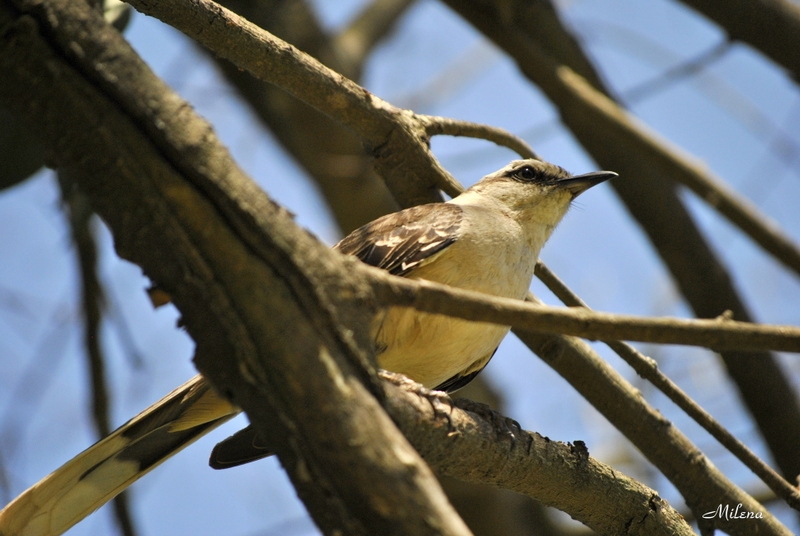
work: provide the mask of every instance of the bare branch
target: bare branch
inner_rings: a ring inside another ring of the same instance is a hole
[[[631,366],[641,377],[649,381],[699,424],[749,468],[779,497],[792,507],[800,511],[800,492],[762,460],[676,385],[672,380],[660,371],[655,360],[642,354],[626,343],[617,341],[606,341],[606,344]],[[588,308],[586,304],[575,294],[551,271],[540,261],[536,267],[536,274],[566,306]]]
[[[0,84],[0,100],[22,112],[50,150],[51,164],[70,173],[111,228],[119,255],[134,261],[169,292],[198,348],[195,361],[219,391],[245,410],[258,430],[272,443],[305,503],[317,522],[331,532],[358,534],[396,531],[417,534],[468,534],[429,470],[382,409],[375,397],[382,390],[369,371],[370,291],[339,263],[331,251],[294,224],[289,214],[273,202],[239,170],[207,124],[150,72],[120,35],[82,2],[52,0],[44,3],[0,2],[0,69],[6,83]],[[293,337],[285,337],[286,326],[291,326]]]
[[[426,131],[430,136],[437,135],[444,135],[468,137],[482,139],[492,142],[502,147],[506,147],[517,153],[523,158],[541,158],[523,139],[511,133],[504,129],[487,125],[442,117],[417,115],[417,117],[425,126]]]
[[[267,126],[284,148],[316,182],[325,197],[342,232],[346,234],[360,226],[385,214],[397,211],[400,207],[382,179],[373,169],[373,159],[364,148],[361,138],[349,128],[277,87],[261,81],[205,48],[199,47],[218,64],[226,78],[237,90],[263,124]],[[303,1],[266,0],[259,2],[244,0],[222,0],[222,4],[254,23],[323,62],[329,67],[357,81],[358,72],[350,72],[338,54],[332,51],[331,41],[315,16],[311,5]],[[420,197],[425,197],[426,191],[420,191]]]
[[[104,298],[102,287],[97,274],[97,248],[94,237],[91,232],[90,221],[93,214],[87,199],[77,188],[76,184],[64,174],[58,174],[62,197],[69,219],[69,224],[76,251],[81,279],[82,303],[84,326],[84,342],[90,378],[93,420],[99,439],[108,436],[111,431],[109,412],[109,397],[106,383],[105,360],[100,343],[100,328]],[[136,532],[130,512],[128,493],[122,493],[114,498],[114,517],[122,533],[126,536],[134,536]]]
[[[563,89],[580,102],[587,114],[592,115],[604,125],[603,129],[613,129],[619,137],[619,141],[630,150],[642,151],[640,157],[646,158],[660,168],[669,170],[668,176],[687,187],[713,208],[739,228],[755,242],[796,274],[800,276],[800,248],[752,203],[729,188],[722,180],[715,176],[700,162],[693,159],[635,121],[605,96],[568,68],[562,66],[555,69],[556,78]]]
[[[730,51],[732,43],[728,40],[724,40],[701,54],[664,71],[653,78],[626,90],[623,95],[624,100],[629,103],[640,101],[679,82],[708,68],[711,64],[725,55]]]
[[[791,534],[766,508],[737,486],[718,470],[695,445],[658,411],[646,402],[639,391],[582,341],[572,337],[548,335],[515,330],[515,334],[565,379],[633,443],[678,489],[699,520],[703,513],[716,509],[719,504],[742,504],[745,510],[757,512],[764,517],[752,525],[724,519],[714,519],[715,526],[732,535],[757,535],[763,530],[771,534]]]
[[[750,350],[772,349],[791,352],[800,352],[800,327],[784,325],[767,325],[733,321],[723,317],[714,320],[642,317],[595,312],[587,309],[560,308],[494,296],[447,286],[424,280],[412,280],[389,275],[379,269],[364,267],[369,272],[376,292],[387,305],[412,307],[425,312],[443,314],[474,321],[488,322],[531,331],[569,335],[595,340],[632,340],[646,342],[700,346],[718,350],[723,349]]]
[[[456,195],[459,188],[457,181],[438,163],[425,142],[425,132],[412,113],[393,106],[288,44],[230,11],[209,0],[178,2],[132,0],[130,4],[143,13],[157,18],[174,27],[261,80],[275,84],[358,133],[375,158],[375,166],[401,205],[406,206],[441,200],[439,189],[450,195]]]
[[[449,6],[463,16],[517,61],[523,74],[542,89],[557,107],[564,123],[599,164],[620,174],[620,178],[611,184],[653,244],[697,316],[711,318],[730,309],[739,320],[751,321],[752,316],[733,284],[731,275],[715,254],[679,197],[672,176],[681,174],[682,164],[668,160],[651,137],[626,130],[637,125],[607,98],[601,100],[609,106],[600,113],[578,93],[571,90],[562,75],[570,70],[558,66],[566,65],[579,74],[596,88],[603,88],[604,84],[574,36],[564,27],[552,2],[546,0],[534,3],[510,0],[499,9],[495,3],[484,0],[444,0]],[[800,471],[800,404],[795,391],[774,356],[764,352],[748,353],[731,351],[721,356],[744,401],[761,431],[785,477],[793,480]],[[620,117],[606,124],[606,114]],[[578,78],[573,74],[566,77],[572,80]]]
[[[468,481],[485,483],[522,493],[566,512],[600,534],[694,534],[681,516],[653,491],[589,456],[586,446],[577,441],[574,445],[564,444],[520,429],[518,424],[489,409],[465,400],[453,401],[439,393],[428,391],[403,376],[388,374],[386,408],[421,455],[442,474]],[[503,467],[501,471],[486,471],[490,467]]]
[[[363,64],[376,45],[391,31],[415,0],[373,0],[368,6],[363,9],[333,41],[333,46],[341,61],[349,66],[345,72],[358,73],[362,70]]]

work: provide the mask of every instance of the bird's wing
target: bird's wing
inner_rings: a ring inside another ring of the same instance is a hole
[[[412,207],[380,218],[354,231],[333,247],[340,252],[356,256],[365,263],[385,270],[394,275],[405,276],[413,269],[424,264],[457,240],[463,217],[463,210],[460,206],[446,203],[437,203]]]
[[[424,264],[457,240],[464,210],[460,206],[443,203],[416,206],[384,216],[355,230],[333,247],[340,252],[355,256],[365,263],[385,270],[394,275],[406,276],[415,268]],[[248,463],[271,455],[272,451],[259,437],[255,428],[249,426],[217,444],[211,453],[209,464],[213,469],[225,469]],[[466,380],[458,386],[466,385]]]
[[[466,386],[484,369],[498,349],[496,347],[491,353],[473,363],[466,369],[446,380],[433,389],[436,390],[452,393]]]
[[[343,253],[354,255],[367,264],[386,270],[393,275],[406,276],[414,269],[428,262],[458,239],[463,219],[463,210],[460,206],[446,203],[439,203],[418,206],[385,216],[356,230],[333,247]],[[493,352],[463,371],[440,384],[434,389],[452,393],[465,386],[476,377],[493,356]]]
[[[139,478],[214,428],[236,415],[240,410],[218,395],[200,374],[173,391],[102,440],[87,449],[36,484],[0,510],[0,536],[48,536],[61,534],[118,494]]]

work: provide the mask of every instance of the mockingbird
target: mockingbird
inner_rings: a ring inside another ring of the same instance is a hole
[[[449,202],[422,205],[384,216],[354,231],[334,248],[397,276],[422,279],[508,298],[524,299],[531,282],[539,252],[574,199],[585,190],[617,175],[606,170],[573,177],[560,167],[536,159],[516,161],[486,177]],[[217,393],[198,375],[36,484],[0,511],[0,536],[33,536],[61,534],[170,456],[241,411]],[[486,365],[510,328],[420,312],[409,308],[388,308],[374,320],[375,353],[380,368],[404,374],[427,387],[451,392],[468,384]],[[211,467],[225,468],[268,455],[267,446],[261,444],[250,426],[219,444],[212,453]]]

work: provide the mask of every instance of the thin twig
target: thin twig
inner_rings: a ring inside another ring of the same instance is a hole
[[[663,89],[670,87],[682,80],[706,69],[709,65],[725,55],[732,48],[732,42],[726,39],[701,54],[660,73],[654,78],[626,90],[623,94],[623,98],[629,103],[640,101]]]
[[[779,474],[763,461],[677,386],[671,379],[659,370],[657,362],[626,343],[619,341],[603,341],[612,349],[642,377],[655,386],[679,407],[683,410],[757,475],[774,492],[793,508],[800,509],[800,493]],[[590,309],[578,296],[545,265],[541,261],[537,264],[535,274],[566,306]]]
[[[421,311],[447,315],[474,321],[490,322],[530,331],[563,334],[594,340],[630,340],[655,343],[700,346],[716,350],[724,349],[753,350],[769,349],[800,353],[800,327],[784,325],[768,325],[734,321],[726,318],[708,319],[685,319],[666,317],[655,318],[597,312],[585,309],[552,307],[460,289],[424,280],[412,280],[391,276],[380,270],[364,266],[364,270],[372,272],[371,277],[375,291],[387,305],[411,307]]]
[[[517,153],[523,158],[541,158],[523,139],[511,133],[504,129],[487,125],[443,117],[417,115],[416,117],[422,121],[428,135],[444,135],[468,137],[488,140],[500,146],[508,148]]]

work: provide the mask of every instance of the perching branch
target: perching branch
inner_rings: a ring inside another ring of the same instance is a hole
[[[568,513],[599,534],[694,534],[683,518],[652,490],[590,457],[585,444],[568,445],[520,429],[518,424],[489,409],[465,400],[453,401],[439,393],[431,392],[400,375],[388,374],[386,408],[418,451],[439,473],[467,481],[489,484],[521,493]],[[498,471],[487,471],[486,467],[503,468]]]
[[[703,513],[713,510],[720,504],[742,504],[745,510],[757,512],[763,517],[753,524],[744,524],[737,520],[715,519],[713,525],[731,535],[790,534],[788,530],[761,504],[732,482],[675,426],[643,398],[640,392],[581,340],[572,337],[514,330],[515,334],[566,380],[619,430],[674,484],[698,519]]]
[[[611,94],[576,39],[563,25],[552,2],[546,0],[534,3],[510,0],[501,8],[487,0],[444,1],[481,31],[518,63],[523,74],[544,91],[558,109],[562,120],[601,167],[619,172],[621,178],[610,183],[650,240],[696,315],[711,319],[730,309],[737,319],[750,321],[752,316],[733,284],[731,275],[714,252],[678,195],[673,176],[683,174],[681,162],[672,162],[648,134],[619,128],[617,120],[605,121],[607,115],[628,117],[609,100],[601,97],[597,100],[609,106],[598,114],[581,92],[572,92],[560,75],[569,71],[557,66],[565,65],[607,95]],[[732,351],[721,355],[729,373],[786,478],[793,479],[800,471],[798,448],[800,441],[800,404],[795,391],[774,356],[765,352],[750,353]],[[575,75],[566,75],[571,80],[576,80]],[[636,122],[628,122],[627,126],[636,126]]]
[[[253,424],[273,445],[315,521],[327,531],[354,534],[401,532],[417,534],[465,534],[469,532],[447,502],[434,477],[379,405],[380,386],[369,373],[369,320],[372,314],[370,291],[338,263],[332,252],[294,224],[289,214],[274,203],[240,171],[206,124],[153,74],[120,36],[84,3],[67,1],[31,2],[0,2],[0,69],[6,83],[0,84],[0,100],[22,113],[50,150],[50,163],[73,177],[112,230],[119,255],[139,263],[148,275],[170,293],[197,345],[195,362],[215,387],[247,412]],[[294,337],[284,336],[289,325]],[[385,503],[404,507],[385,509]]]

